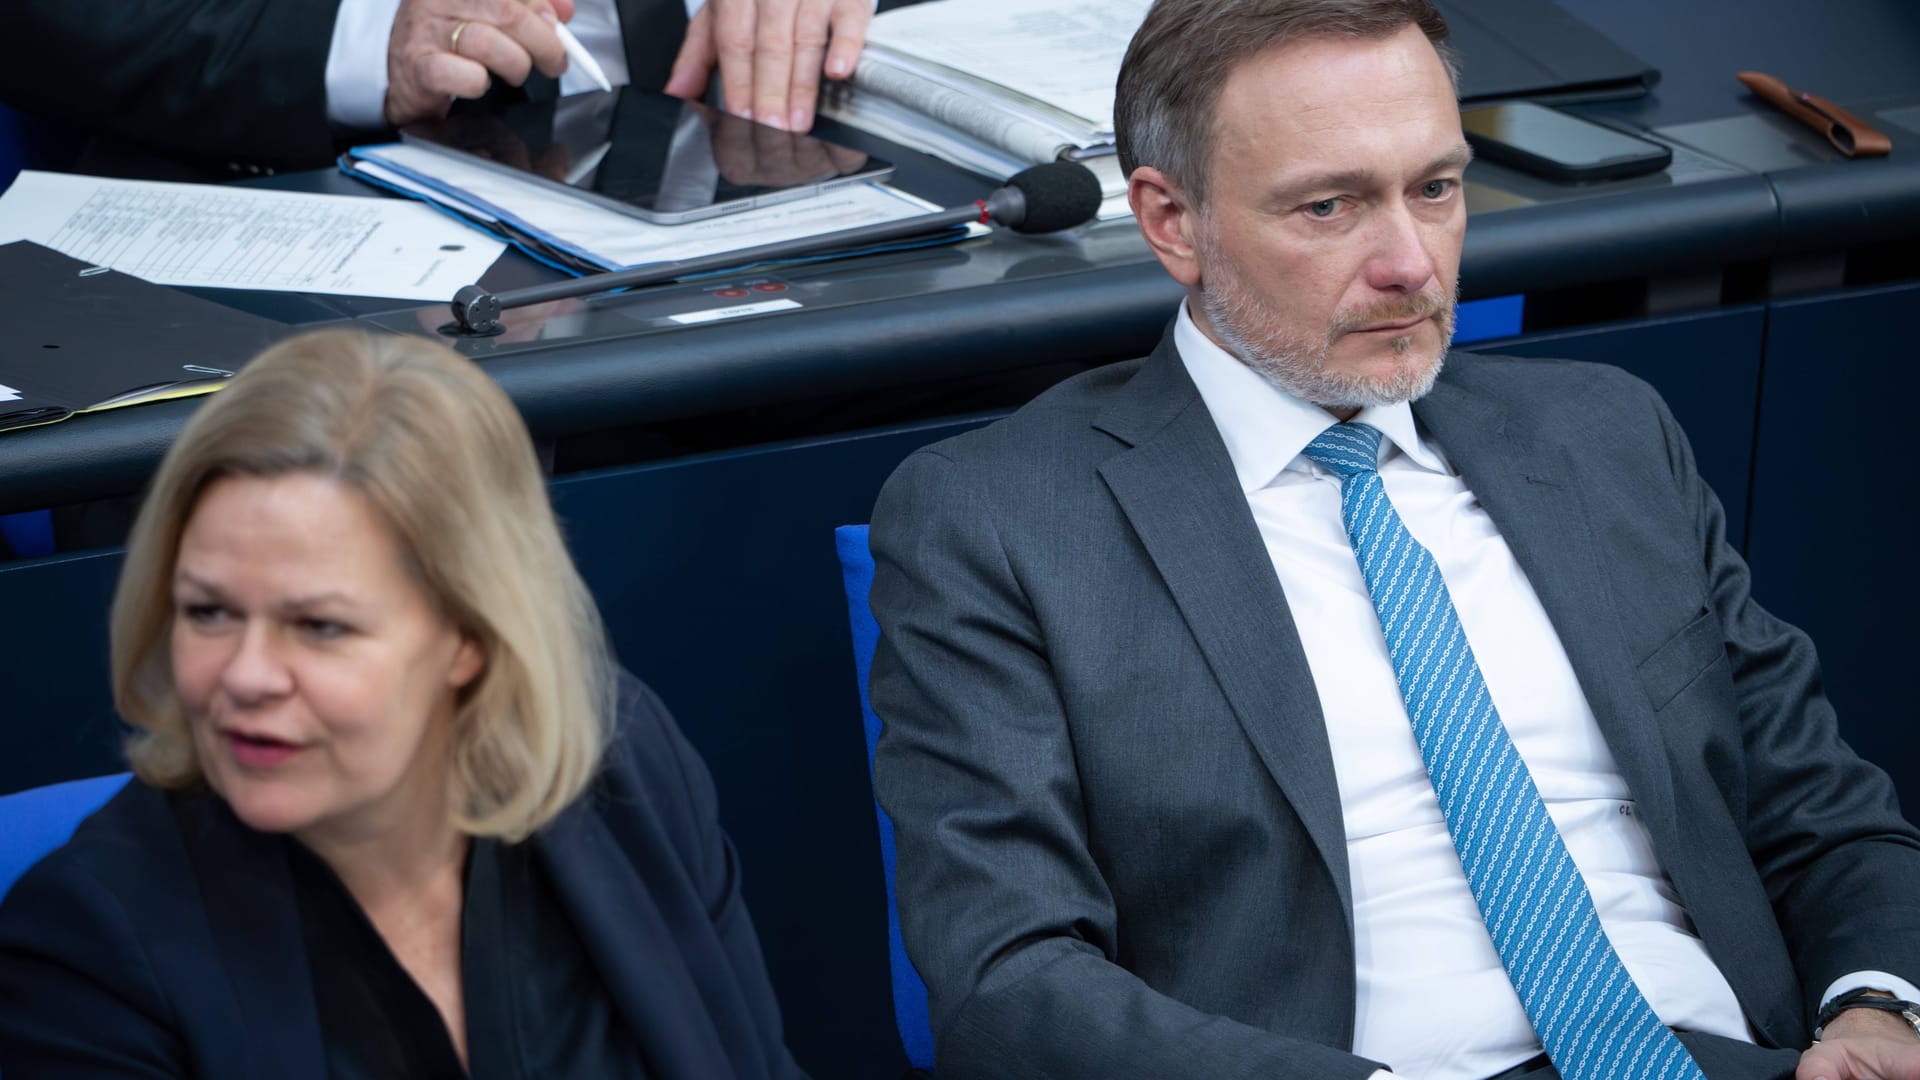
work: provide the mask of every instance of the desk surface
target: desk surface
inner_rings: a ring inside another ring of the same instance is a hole
[[[1675,144],[1675,166],[1663,174],[1597,185],[1559,186],[1477,162],[1469,173],[1470,229],[1462,262],[1463,296],[1475,298],[1717,268],[1920,234],[1920,154],[1900,151],[1920,145],[1920,7],[1903,0],[1840,0],[1824,6],[1769,0],[1674,5],[1660,0],[1561,0],[1564,5],[1664,71],[1663,82],[1647,98],[1577,107],[1612,122],[1646,127]],[[1054,237],[996,235],[948,248],[805,266],[509,312],[507,336],[453,342],[488,368],[520,406],[538,439],[555,439],[800,401],[847,397],[1053,364],[1103,362],[1148,352],[1180,296],[1125,219]],[[195,404],[187,401],[139,407],[0,436],[0,513],[136,492]],[[1771,71],[1877,118],[1895,138],[1895,157],[1846,162],[1820,139],[1752,101],[1731,77],[1742,66]],[[209,291],[202,294],[296,326],[348,321],[393,331],[431,334],[445,310],[403,302]],[[702,304],[703,292],[738,282],[760,282],[802,302],[798,310],[689,328],[665,322],[665,315]],[[982,182],[914,153],[876,146],[900,164],[900,183],[945,205],[979,196]],[[484,281],[496,290],[549,279],[553,272],[510,255]],[[364,194],[364,187],[331,172],[277,179],[285,187]]]

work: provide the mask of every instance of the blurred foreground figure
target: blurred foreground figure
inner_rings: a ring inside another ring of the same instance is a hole
[[[112,613],[116,703],[137,730],[127,749],[138,778],[17,884],[0,908],[0,1075],[27,1078],[122,1076],[204,1077],[796,1077],[708,774],[655,695],[613,664],[594,605],[567,555],[526,428],[505,395],[472,363],[430,340],[328,331],[293,339],[264,353],[201,408],[166,455],[134,530]]]

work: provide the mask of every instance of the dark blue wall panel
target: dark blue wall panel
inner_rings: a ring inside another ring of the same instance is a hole
[[[1920,397],[1920,285],[1910,284],[1772,304],[1755,475],[1750,553],[1757,598],[1774,613],[1810,632],[1820,650],[1829,696],[1838,709],[1843,732],[1854,748],[1893,773],[1909,818],[1920,813],[1920,699],[1912,683],[1920,642],[1920,509],[1916,508],[1912,411]]]
[[[116,552],[58,557],[0,565],[0,793],[125,769],[119,750],[120,726],[113,710],[108,672],[108,608],[122,558]]]

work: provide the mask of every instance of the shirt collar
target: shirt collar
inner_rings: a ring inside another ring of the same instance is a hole
[[[1339,422],[1326,410],[1292,396],[1214,343],[1192,320],[1187,304],[1180,304],[1173,337],[1181,359],[1222,436],[1244,494],[1267,488],[1288,467],[1308,470],[1314,468],[1301,452],[1321,433]],[[1364,408],[1351,422],[1367,424],[1383,432],[1382,463],[1400,452],[1422,469],[1449,474],[1445,460],[1420,437],[1408,402]]]

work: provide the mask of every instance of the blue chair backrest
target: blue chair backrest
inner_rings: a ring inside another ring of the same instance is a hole
[[[0,899],[4,897],[18,878],[48,854],[66,843],[81,822],[119,792],[129,780],[130,774],[122,773],[44,786],[0,797]]]
[[[917,1070],[933,1071],[933,1045],[925,985],[906,953],[902,940],[895,891],[895,847],[892,821],[875,800],[886,889],[892,984],[896,1022],[909,1063]],[[863,717],[870,778],[874,752],[882,724],[869,703],[867,689],[871,664],[880,631],[867,603],[874,572],[866,525],[850,525],[837,528],[835,538],[843,573],[856,666],[856,674]]]

